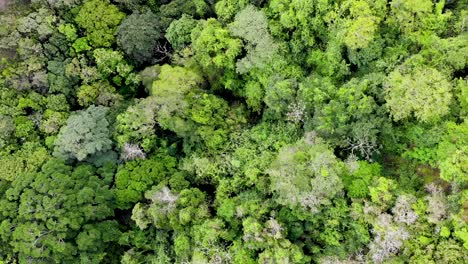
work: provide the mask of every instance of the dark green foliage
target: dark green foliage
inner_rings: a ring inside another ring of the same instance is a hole
[[[135,13],[129,16],[124,19],[118,28],[117,35],[118,42],[126,54],[134,63],[138,65],[150,62],[155,58],[156,48],[158,41],[161,41],[162,36],[160,23],[158,17],[150,11],[142,14]]]
[[[74,169],[65,165],[59,160],[53,159],[45,164],[40,172],[20,173],[5,192],[6,196],[2,198],[2,208],[1,212],[3,216],[0,230],[2,243],[11,245],[21,263],[29,259],[57,263],[69,262],[78,259],[98,262],[103,259],[105,250],[109,243],[117,240],[120,232],[116,222],[104,220],[113,215],[113,193],[103,179],[92,166],[86,165],[79,166]],[[9,212],[4,210],[12,210],[16,213]],[[96,246],[98,242],[102,246]]]
[[[123,209],[127,209],[143,198],[143,193],[151,187],[151,186],[167,180],[175,171],[176,160],[172,157],[164,153],[157,153],[146,159],[127,162],[125,165],[119,168],[115,176],[116,194],[116,206]]]

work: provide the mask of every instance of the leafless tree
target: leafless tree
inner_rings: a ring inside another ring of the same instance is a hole
[[[144,159],[146,158],[146,154],[144,152],[138,145],[129,143],[125,143],[122,149],[121,158],[122,160],[127,161],[138,159]]]

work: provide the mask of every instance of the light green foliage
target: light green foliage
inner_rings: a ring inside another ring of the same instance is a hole
[[[116,89],[107,82],[97,82],[99,83],[94,83],[90,85],[84,85],[80,86],[77,92],[77,96],[78,102],[81,106],[86,107],[94,104],[95,105],[110,106],[115,104],[122,100],[122,96],[116,93]]]
[[[54,111],[47,109],[44,113],[42,122],[40,128],[41,131],[46,134],[57,134],[61,126],[65,125],[68,118],[68,113]]]
[[[83,37],[79,38],[77,38],[72,45],[73,49],[76,51],[74,52],[81,53],[85,51],[88,51],[92,49],[90,45],[89,47],[89,42],[87,38]]]
[[[378,23],[380,22],[380,18],[374,15],[374,13],[369,4],[365,1],[352,1],[350,11],[352,19],[348,20],[346,24],[346,33],[344,41],[349,48],[354,49],[366,48],[373,39],[378,28]]]
[[[208,207],[205,201],[205,194],[198,189],[194,188],[190,189],[185,189],[178,193],[173,191],[166,186],[162,185],[155,186],[145,193],[145,198],[150,201],[150,205],[137,204],[133,211],[132,217],[137,223],[141,229],[145,229],[150,224],[162,229],[181,231],[185,227],[189,228],[189,227],[203,222],[209,215]]]
[[[41,172],[25,173],[20,173],[6,192],[8,196],[1,201],[10,205],[16,213],[12,214],[5,211],[5,207],[1,207],[2,215],[6,216],[1,223],[0,240],[11,245],[18,256],[19,262],[24,262],[28,259],[49,262],[68,262],[79,259],[91,258],[91,262],[99,262],[104,257],[103,253],[108,243],[117,239],[119,234],[116,222],[99,222],[113,215],[113,209],[112,204],[113,194],[91,166],[87,165],[78,166],[74,170],[60,161],[53,159],[43,166]],[[102,237],[98,236],[96,232],[102,232]],[[96,243],[101,243],[98,248]],[[90,242],[95,246],[90,246]]]
[[[153,84],[151,94],[154,98],[154,103],[158,106],[157,115],[157,121],[162,128],[171,130],[179,136],[183,137],[188,147],[200,140],[209,148],[214,149],[221,147],[226,139],[228,131],[228,125],[231,124],[231,129],[243,121],[242,112],[234,110],[230,113],[229,107],[226,101],[214,95],[207,93],[200,89],[204,81],[197,73],[181,67],[172,67],[168,65],[163,65],[157,80]]]
[[[149,189],[151,185],[156,185],[163,181],[167,180],[174,172],[174,168],[176,164],[176,160],[172,157],[165,153],[159,153],[152,155],[149,159],[130,161],[120,167],[119,168],[115,176],[116,194],[116,204],[118,208],[127,209],[131,207],[131,205],[139,201],[143,198],[143,193]]]
[[[0,0],[0,199],[0,263],[117,263],[132,264],[201,263],[205,264],[304,263],[392,263],[455,264],[467,262],[468,236],[467,217],[468,133],[467,126],[468,104],[467,66],[468,60],[468,1],[386,0],[49,0],[16,1]]]
[[[102,49],[95,49],[93,52],[94,58],[96,62],[98,71],[102,76],[104,78],[111,78],[112,82],[119,86],[126,86],[133,87],[139,84],[139,78],[137,74],[133,72],[133,66],[126,62],[122,53],[111,49]]]
[[[382,212],[386,208],[390,207],[394,201],[395,197],[393,193],[397,186],[394,180],[383,177],[379,177],[373,181],[371,186],[369,186],[369,192],[372,202],[381,208]]]
[[[242,45],[240,40],[231,37],[228,30],[223,28],[220,23],[213,19],[209,19],[202,24],[202,27],[200,32],[195,31],[192,35],[193,46],[196,57],[202,66],[208,69],[212,67],[217,68],[234,69],[234,60],[237,55],[239,55]]]
[[[250,1],[248,0],[221,0],[216,2],[215,7],[215,11],[217,15],[219,20],[225,22],[232,20],[236,14],[237,13],[241,10],[248,6],[248,5]]]
[[[237,14],[233,23],[229,25],[229,29],[233,36],[244,39],[248,44],[244,47],[247,51],[247,56],[236,62],[236,70],[240,73],[245,73],[254,67],[265,67],[265,65],[273,56],[277,51],[278,48],[271,36],[269,34],[267,27],[267,19],[264,13],[251,5],[250,5]]]
[[[110,47],[115,41],[115,32],[117,27],[125,17],[124,13],[120,12],[116,6],[109,3],[109,0],[88,0],[81,6],[75,20],[79,27],[85,30],[87,39],[93,47]]]
[[[449,112],[449,108],[452,98],[452,85],[442,73],[437,70],[432,68],[420,67],[408,70],[408,66],[401,66],[390,73],[386,82],[386,101],[393,119],[397,121],[413,116],[418,120],[424,122],[434,122],[439,120]]]
[[[348,192],[348,196],[352,198],[366,198],[369,194],[369,190],[368,186],[376,179],[380,176],[380,167],[378,163],[370,163],[362,161],[349,161],[348,165],[350,172],[343,180],[345,187]]]
[[[268,184],[266,183],[267,178],[264,173],[275,159],[278,151],[282,148],[297,141],[300,137],[300,133],[296,127],[283,123],[278,124],[264,122],[254,127],[244,131],[239,135],[234,137],[232,141],[234,150],[230,161],[232,173],[234,176],[233,187],[236,191],[243,186],[255,187],[260,190],[267,192]],[[218,192],[218,195],[222,195],[222,192]]]
[[[142,99],[135,102],[135,105],[130,106],[126,111],[117,116],[115,128],[116,128],[116,137],[118,145],[121,147],[126,143],[137,143],[145,150],[149,151],[154,145],[156,138],[155,131],[157,107],[152,96],[148,98]]]
[[[400,29],[404,33],[414,38],[415,42],[423,38],[417,33],[425,33],[430,32],[439,33],[444,31],[447,21],[451,17],[451,12],[443,12],[443,9],[445,2],[441,1],[435,4],[429,0],[407,1],[400,0],[396,1],[392,1],[390,6],[391,14],[388,23],[393,25]]]
[[[194,54],[194,56],[197,61],[210,78],[218,79],[221,78],[223,84],[224,83],[225,87],[232,90],[236,88],[234,83],[232,83],[235,77],[236,59],[240,54],[242,49],[242,42],[240,39],[232,37],[227,29],[223,28],[221,24],[216,20],[211,18],[201,23],[198,27],[193,30],[191,35]],[[225,77],[217,76],[222,72],[224,72]]]
[[[176,132],[181,135],[187,135],[189,128],[184,122],[185,116],[189,110],[190,106],[187,101],[186,97],[192,92],[194,92],[199,89],[203,82],[203,80],[197,73],[181,67],[172,67],[168,65],[162,65],[158,80],[154,81],[150,94],[155,97],[154,98],[155,103],[159,105],[157,120],[162,127]]]
[[[191,33],[193,29],[197,26],[198,22],[190,16],[183,14],[181,18],[172,22],[168,28],[165,34],[166,39],[167,39],[174,49],[179,50],[183,48],[191,42]]]
[[[72,24],[66,23],[68,24],[61,24],[58,28],[59,32],[65,35],[67,39],[67,40],[71,42],[76,40],[78,36],[77,33],[76,27]]]
[[[25,116],[19,116],[15,118],[15,127],[16,125],[15,135],[17,138],[21,138],[25,139],[27,138],[32,139],[36,135],[35,130],[35,126],[34,122]]]
[[[277,159],[272,164],[268,171],[272,182],[272,191],[274,191],[277,197],[277,201],[292,208],[301,207],[313,213],[319,212],[322,206],[329,205],[331,199],[341,191],[343,187],[340,177],[342,173],[342,166],[338,161],[327,145],[319,138],[309,138],[300,141],[293,145],[284,147],[279,153]]]
[[[29,172],[34,172],[42,166],[42,164],[50,158],[48,151],[42,146],[40,144],[31,142],[27,142],[19,150],[14,153],[0,157],[0,179],[3,180],[12,181],[22,173]]]
[[[126,54],[128,56],[138,65],[146,62],[150,62],[154,56],[155,49],[158,42],[162,37],[161,30],[159,23],[158,17],[150,11],[142,14],[133,14],[124,19],[120,25],[117,31],[118,42]]]
[[[466,121],[458,125],[452,122],[448,122],[446,125],[447,129],[447,133],[438,144],[437,151],[437,155],[440,171],[440,177],[444,180],[461,184],[466,184],[468,180],[468,124]]]
[[[321,38],[326,34],[326,25],[321,17],[333,8],[324,1],[319,1],[305,0],[301,1],[273,0],[268,6],[268,12],[272,18],[271,22],[272,34],[286,38],[290,41],[294,54],[299,54],[316,43],[316,39],[314,36]],[[288,36],[288,30],[295,30],[292,34]]]
[[[66,125],[62,127],[55,143],[54,156],[66,159],[74,159],[83,160],[92,155],[106,152],[111,150],[112,142],[109,138],[109,124],[106,118],[107,108],[91,106],[85,110],[80,111],[70,116]]]

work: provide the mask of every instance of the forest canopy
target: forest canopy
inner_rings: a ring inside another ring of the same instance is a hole
[[[0,0],[0,264],[15,263],[120,263],[124,264],[155,263],[267,264],[282,263],[354,264],[361,263],[403,263],[452,264],[468,263],[468,2],[460,0],[35,0]]]

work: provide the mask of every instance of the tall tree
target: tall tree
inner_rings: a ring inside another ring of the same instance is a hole
[[[109,127],[109,123],[106,118],[106,116],[108,109],[104,107],[91,106],[85,110],[80,111],[70,116],[66,125],[62,127],[55,143],[54,156],[64,159],[72,159],[83,160],[95,154],[102,154],[112,149],[112,141],[110,140]]]
[[[93,47],[110,47],[115,41],[115,34],[117,27],[125,17],[125,14],[118,9],[117,6],[110,4],[109,0],[88,0],[81,6],[75,20],[79,27],[80,27],[86,31],[86,37]]]
[[[151,61],[156,58],[158,44],[163,37],[160,22],[157,16],[150,11],[145,12],[147,13],[138,14],[140,13],[135,13],[125,18],[117,29],[117,39],[120,46],[121,46],[125,53],[135,64],[140,65]],[[160,47],[164,46],[161,42]],[[166,54],[158,54],[162,56]]]

